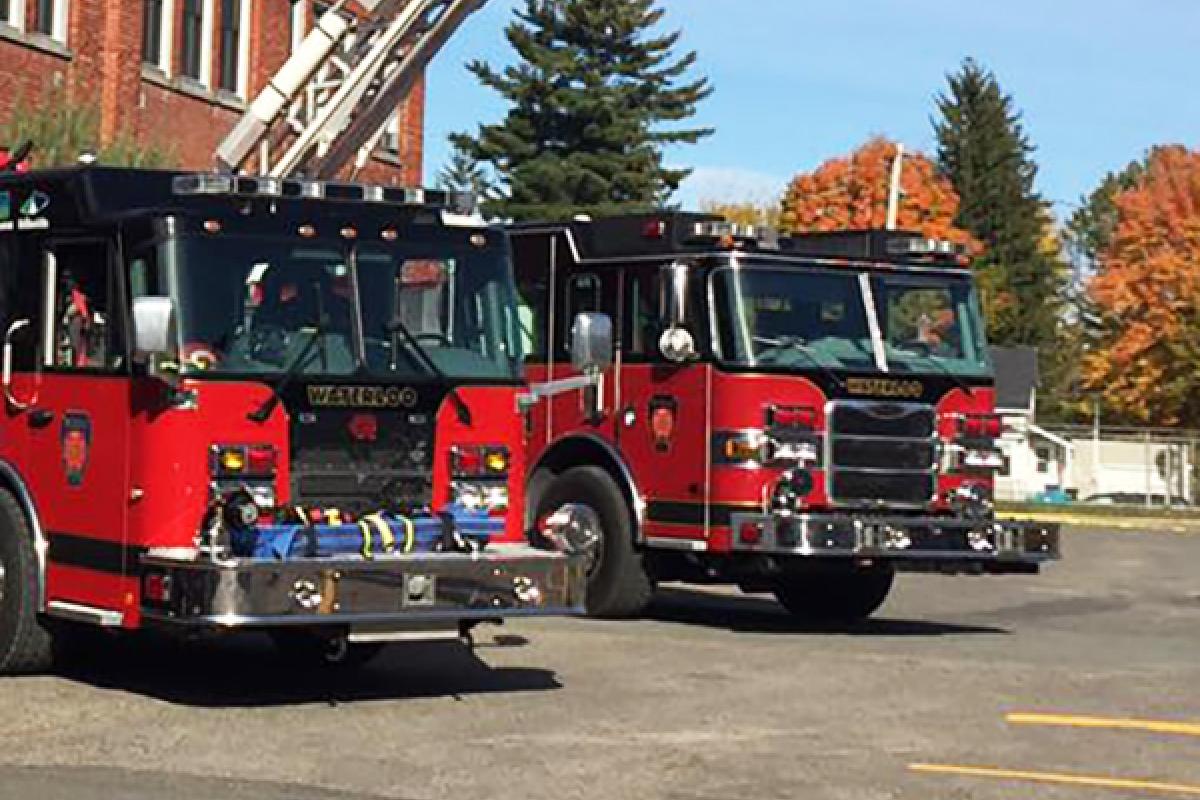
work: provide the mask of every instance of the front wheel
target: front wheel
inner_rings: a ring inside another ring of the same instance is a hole
[[[805,622],[821,624],[846,624],[865,620],[878,610],[886,600],[894,582],[895,572],[891,566],[883,565],[866,568],[852,568],[832,570],[795,571],[776,579],[774,592],[778,600],[794,617]]]
[[[21,674],[45,671],[52,665],[54,652],[52,634],[42,625],[38,615],[38,563],[32,535],[22,510],[9,492],[0,489],[0,674]]]
[[[587,586],[585,606],[589,616],[605,618],[627,618],[639,615],[652,599],[654,583],[642,556],[634,546],[632,513],[623,493],[606,470],[594,466],[582,466],[569,469],[553,479],[537,504],[537,518],[542,519],[568,504],[586,507],[597,521],[600,528],[587,552]]]

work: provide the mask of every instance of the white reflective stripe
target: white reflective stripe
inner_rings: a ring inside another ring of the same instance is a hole
[[[889,372],[883,340],[869,276],[867,273],[859,273],[859,280],[864,302],[866,306],[867,318],[876,365],[879,371],[885,373]]]

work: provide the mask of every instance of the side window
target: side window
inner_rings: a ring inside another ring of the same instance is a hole
[[[569,361],[572,329],[575,316],[581,313],[600,313],[608,315],[612,321],[614,331],[618,331],[620,323],[618,311],[618,272],[614,268],[603,273],[560,271],[559,300],[559,312],[556,316],[556,360]]]
[[[121,327],[122,318],[117,300],[116,282],[108,245],[102,242],[58,243],[46,251],[47,289],[53,293],[46,310],[52,310],[52,318],[47,321],[49,332],[44,366],[60,369],[113,370],[124,366],[124,350]]]
[[[546,338],[549,286],[549,267],[541,264],[519,260],[515,266],[515,278],[517,283],[518,305],[518,328],[523,352],[529,361],[542,364],[548,360]]]
[[[660,310],[660,280],[658,268],[650,270],[627,271],[625,282],[625,305],[623,343],[626,354],[635,359],[653,359],[658,351],[658,342],[663,329]]]
[[[601,312],[601,287],[600,278],[593,273],[583,273],[569,277],[567,289],[567,320],[573,320],[576,315],[582,313],[594,313]]]
[[[925,287],[912,287],[899,290],[889,298],[888,312],[886,321],[889,341],[898,346],[917,344],[923,346],[940,355],[946,355],[957,358],[962,356],[962,344],[952,297],[948,291],[939,288]]]
[[[140,249],[130,258],[128,266],[130,293],[131,300],[142,297],[150,297],[168,295],[168,289],[167,282],[160,265],[157,249],[152,247]]]

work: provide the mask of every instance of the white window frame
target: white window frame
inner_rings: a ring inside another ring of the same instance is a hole
[[[250,48],[251,44],[250,33],[252,20],[251,15],[252,0],[242,0],[239,4],[238,56],[236,88],[238,96],[243,99],[249,99]]]
[[[403,129],[401,117],[401,112],[398,110],[390,116],[390,117],[384,128],[380,141],[381,149],[386,153],[395,155],[399,155],[402,148],[401,133]]]
[[[308,0],[291,0],[290,19],[290,52],[295,53],[304,41],[308,34]]]
[[[202,0],[201,11],[200,74],[198,80],[204,87],[212,89],[214,83],[214,58],[215,54],[214,45],[215,0]]]
[[[0,17],[0,22],[9,26],[19,31],[24,31],[26,23],[25,0],[9,0],[9,10],[7,18]]]
[[[173,73],[174,40],[174,18],[176,11],[176,0],[162,0],[162,6],[159,35],[159,58],[158,62],[147,61],[143,62],[156,68],[169,77]]]
[[[51,38],[65,45],[67,43],[69,23],[69,0],[53,0],[53,15],[52,26],[50,34]]]

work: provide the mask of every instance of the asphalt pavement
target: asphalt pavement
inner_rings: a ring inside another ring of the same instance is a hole
[[[1066,560],[1039,576],[994,578],[903,577],[876,621],[835,632],[798,628],[770,599],[723,590],[667,587],[646,619],[629,622],[533,620],[482,631],[475,651],[447,645],[398,645],[362,672],[342,675],[302,671],[283,661],[256,635],[176,647],[116,641],[58,675],[0,680],[0,797],[69,800],[370,797],[471,800],[529,800],[577,798],[763,799],[776,798],[1074,798],[1200,795],[1200,535],[1072,530],[1065,537]]]

